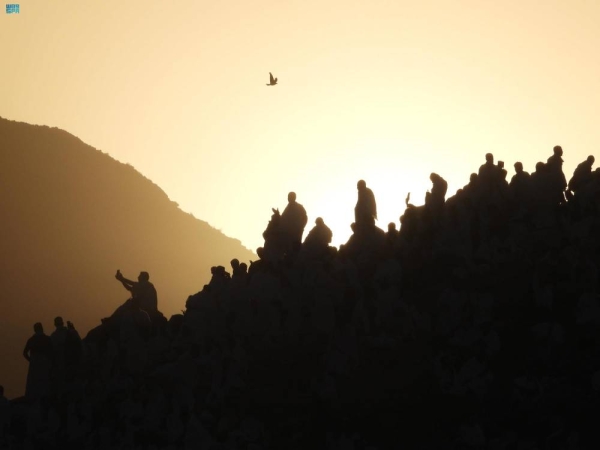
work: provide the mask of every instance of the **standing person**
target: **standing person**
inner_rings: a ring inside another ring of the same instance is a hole
[[[67,335],[68,331],[64,324],[63,318],[59,316],[54,319],[55,330],[51,336],[53,352],[53,356],[52,375],[56,394],[57,393],[61,393],[63,388],[66,377],[66,366],[65,355]]]
[[[551,192],[549,194],[553,201],[553,203],[560,204],[564,203],[565,201],[564,193],[567,188],[567,181],[562,168],[564,160],[562,159],[563,151],[561,146],[558,145],[553,148],[553,155],[548,158],[546,166],[548,177],[548,186]]]
[[[287,251],[288,250],[296,251],[300,247],[304,230],[308,221],[307,214],[305,208],[296,201],[296,192],[288,192],[288,204],[281,215],[281,227],[285,237]]]
[[[50,379],[53,354],[53,348],[52,339],[44,333],[42,324],[38,322],[34,326],[34,334],[27,342],[23,352],[24,358],[29,362],[29,366],[26,385],[26,399],[37,400],[50,394]]]
[[[67,321],[67,332],[65,344],[65,362],[67,373],[69,379],[73,378],[82,356],[82,343],[81,338],[71,321]]]
[[[358,196],[357,202],[355,208],[355,222],[358,229],[367,227],[371,224],[373,219],[377,219],[377,210],[375,197],[372,190],[368,188],[364,180],[359,180],[357,184]]]

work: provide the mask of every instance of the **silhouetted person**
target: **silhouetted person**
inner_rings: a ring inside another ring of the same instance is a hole
[[[306,211],[304,207],[296,201],[296,194],[293,192],[288,192],[288,203],[281,216],[281,226],[287,241],[287,250],[296,250],[300,247],[304,230],[306,226],[308,219]]]
[[[390,222],[388,225],[388,229],[386,233],[386,246],[390,249],[394,248],[395,247],[398,240],[399,233],[394,222]]]
[[[218,288],[227,284],[231,277],[229,273],[224,270],[226,269],[222,266],[211,266],[211,272],[212,276],[210,281],[209,286]]]
[[[304,242],[304,247],[308,253],[315,256],[319,256],[325,253],[332,240],[332,231],[324,222],[322,218],[318,217],[315,221],[315,225],[308,234]]]
[[[562,147],[557,145],[553,149],[553,155],[548,158],[546,166],[546,170],[548,177],[548,187],[550,191],[549,193],[554,203],[563,203],[565,199],[564,196],[564,192],[567,187],[566,179],[562,169],[563,161],[562,157],[563,153]]]
[[[59,393],[61,391],[65,378],[66,361],[65,356],[65,351],[67,335],[68,331],[64,324],[62,317],[58,316],[54,320],[55,329],[51,336],[53,348],[53,366],[52,370],[55,387]]]
[[[81,338],[79,334],[75,328],[72,322],[67,321],[67,331],[65,343],[65,363],[68,371],[71,371],[74,367],[78,365],[81,359],[82,353],[82,343]]]
[[[538,162],[535,167],[535,171],[530,176],[532,200],[539,206],[546,206],[552,203],[556,200],[556,196],[552,188],[552,177],[546,164],[542,162]]]
[[[431,206],[437,210],[441,210],[445,201],[445,197],[447,192],[448,185],[446,181],[439,175],[435,173],[430,173],[430,179],[433,184],[431,191]]]
[[[267,227],[263,233],[263,237],[265,241],[263,251],[264,256],[260,259],[271,262],[277,262],[283,259],[287,250],[291,247],[291,239],[288,230],[284,228],[281,215],[278,209],[272,208],[273,213]]]
[[[371,189],[367,187],[365,180],[359,180],[357,184],[358,196],[357,202],[355,208],[355,222],[358,229],[362,228],[369,225],[371,221],[370,219],[377,219],[377,210],[375,197]]]
[[[38,322],[34,326],[34,330],[35,334],[28,340],[22,354],[29,363],[25,396],[30,399],[38,399],[46,396],[50,394],[51,369],[52,365],[53,349],[52,339],[44,333],[42,324]]]
[[[151,315],[158,311],[157,304],[157,292],[153,284],[149,280],[149,276],[148,272],[143,271],[139,274],[137,283],[123,277],[119,269],[114,277],[120,281],[127,290],[131,292],[133,298],[139,299],[140,307]]]
[[[396,239],[398,235],[398,231],[395,222],[390,222],[388,225],[388,230],[386,234],[387,235],[389,239],[394,240]]]
[[[240,263],[238,259],[236,258],[235,258],[231,260],[230,263],[232,270],[232,277],[235,277],[238,272],[240,267]]]
[[[498,185],[500,195],[504,198],[508,192],[508,184],[507,177],[508,173],[506,169],[504,167],[504,162],[502,161],[498,161],[499,177],[499,187]]]
[[[262,247],[258,247],[256,250],[256,255],[260,258],[256,261],[251,261],[248,270],[248,282],[256,274],[265,271],[267,262],[265,259],[265,249]]]
[[[236,286],[245,286],[247,279],[247,265],[244,263],[240,263],[238,259],[234,259],[231,261],[232,273],[231,279],[234,282]]]
[[[244,286],[247,284],[248,276],[248,265],[245,263],[240,263],[238,267],[234,272],[232,276],[232,280],[236,286]]]
[[[478,174],[478,177],[481,183],[485,184],[492,183],[498,179],[500,168],[494,164],[494,157],[492,153],[488,153],[485,155],[486,163],[480,166]]]
[[[569,181],[568,185],[568,189],[575,194],[591,179],[592,171],[592,167],[595,161],[594,156],[590,155],[587,159],[578,165],[574,172],[572,177]]]
[[[350,226],[352,233],[347,242],[343,246],[343,251],[340,245],[340,250],[344,256],[348,256],[351,257],[354,253],[357,246],[357,226],[354,221]]]
[[[515,173],[511,179],[509,186],[511,197],[515,205],[522,205],[528,202],[530,195],[530,190],[531,178],[529,173],[523,170],[523,166],[521,162],[514,163]]]

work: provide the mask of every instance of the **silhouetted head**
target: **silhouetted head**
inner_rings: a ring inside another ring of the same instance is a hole
[[[475,182],[477,181],[478,175],[477,173],[472,173],[470,176],[470,182],[474,183]]]
[[[241,263],[239,267],[240,271],[242,271],[244,273],[248,272],[247,271],[247,264],[245,263]]]
[[[262,247],[258,247],[256,251],[257,256],[261,259],[263,259],[264,255],[264,248]]]
[[[504,167],[504,161],[498,161],[497,166],[501,169],[505,168]]]
[[[352,231],[355,232],[356,230],[356,224],[354,221],[350,226]]]
[[[502,167],[501,172],[502,179],[506,179],[507,175],[507,170],[503,168]]]
[[[535,168],[537,173],[538,172],[542,172],[544,170],[545,166],[546,165],[542,162],[537,162]]]
[[[64,326],[64,323],[62,317],[59,316],[54,319],[54,323],[55,327],[60,327]]]
[[[366,182],[363,180],[359,180],[357,184],[357,189],[360,191],[365,189],[366,187]]]
[[[294,192],[289,192],[288,195],[288,202],[292,203],[296,201],[296,193]]]
[[[523,166],[521,162],[517,162],[514,164],[515,172],[518,173],[519,173],[523,172]]]
[[[559,145],[558,145],[553,148],[554,155],[562,156],[563,154],[563,150],[561,146]]]
[[[75,328],[72,322],[71,321],[67,321],[67,328],[71,330],[74,330]]]
[[[585,160],[591,165],[593,165],[595,161],[595,159],[593,155],[591,155]]]
[[[232,268],[233,269],[235,270],[239,268],[240,264],[239,260],[235,258],[233,259],[232,259],[230,263]]]
[[[318,226],[323,226],[324,224],[323,218],[319,217],[315,220],[315,224]]]
[[[138,280],[140,282],[145,282],[149,281],[149,276],[148,272],[143,271],[139,273]]]
[[[38,322],[34,324],[34,332],[39,333],[43,333],[43,327],[42,323]]]
[[[212,266],[210,270],[212,275],[215,275],[217,270],[217,267],[216,266]]]
[[[434,182],[435,183],[438,179],[439,181],[440,176],[439,175],[435,173],[431,173],[430,176],[430,181]]]
[[[394,222],[390,222],[388,225],[388,231],[395,231],[396,229],[396,224]]]
[[[494,160],[493,154],[491,153],[487,153],[485,156],[486,162],[492,164],[493,164]]]

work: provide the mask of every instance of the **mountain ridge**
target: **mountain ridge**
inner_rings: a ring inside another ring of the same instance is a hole
[[[120,268],[126,277],[135,278],[140,271],[148,271],[159,292],[159,308],[169,315],[183,309],[187,296],[199,291],[209,279],[211,266],[227,265],[233,257],[244,261],[256,258],[239,240],[228,237],[207,223],[182,210],[161,188],[130,165],[119,161],[61,128],[30,124],[0,118],[0,210],[3,214],[0,236],[2,252],[0,290],[4,297],[0,304],[0,321],[3,327],[9,322],[23,332],[18,337],[24,345],[34,323],[41,321],[49,331],[55,314],[75,323],[83,334],[97,323],[98,317],[108,316],[129,295],[112,276]],[[0,356],[10,369],[0,369],[0,378],[5,385],[22,387],[26,368],[25,360],[13,349],[0,349]]]

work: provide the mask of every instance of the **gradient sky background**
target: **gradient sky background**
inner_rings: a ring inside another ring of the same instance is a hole
[[[261,235],[275,206],[284,209],[288,190],[294,190],[309,213],[309,230],[318,215],[333,229],[335,246],[348,240],[359,178],[365,179],[377,197],[380,227],[399,219],[408,190],[415,204],[422,204],[432,170],[441,174],[449,183],[448,196],[467,183],[470,173],[477,170],[487,151],[505,162],[511,178],[515,161],[520,160],[530,172],[537,161],[548,159],[555,144],[563,145],[567,179],[588,154],[600,155],[600,4],[597,0],[533,1],[524,0],[298,1],[140,1],[22,0],[19,15],[0,14],[1,62],[0,117],[62,128],[122,162],[128,162],[161,187],[178,205],[254,250],[263,243]],[[280,80],[277,87],[266,87],[269,70]]]

